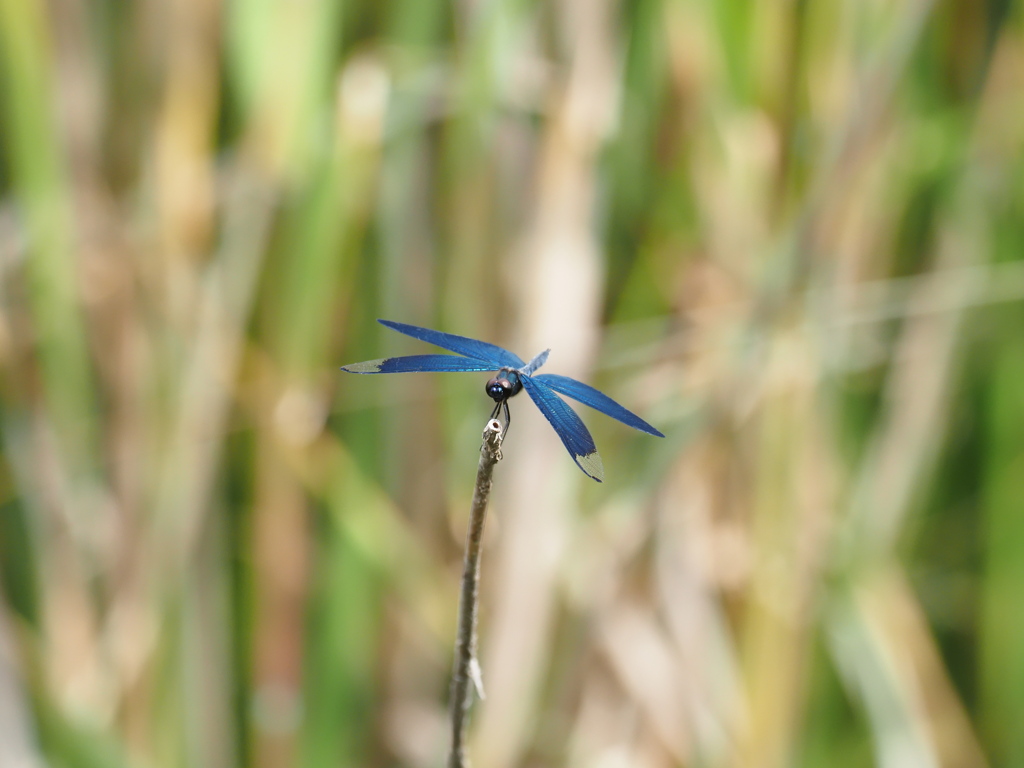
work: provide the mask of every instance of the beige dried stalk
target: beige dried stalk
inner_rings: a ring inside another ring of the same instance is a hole
[[[476,632],[482,539],[494,467],[501,457],[500,450],[503,429],[499,422],[493,419],[488,422],[483,433],[479,464],[466,541],[454,664],[450,695],[452,739],[448,762],[448,768],[466,768],[468,761],[465,744],[471,701],[471,690],[475,687],[480,698],[484,697],[480,670],[476,655],[477,639]]]

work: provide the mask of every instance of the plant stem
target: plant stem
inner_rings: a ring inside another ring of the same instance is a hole
[[[452,742],[447,768],[466,768],[468,761],[464,753],[470,703],[471,682],[475,684],[482,699],[483,692],[476,652],[477,639],[476,635],[481,547],[487,504],[491,490],[493,469],[500,457],[502,427],[498,421],[490,420],[483,433],[476,483],[467,535],[460,598],[459,615],[451,689],[451,703]]]

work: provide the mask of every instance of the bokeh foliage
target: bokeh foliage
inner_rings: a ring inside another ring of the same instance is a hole
[[[531,405],[514,400],[515,423],[498,470],[484,571],[481,659],[489,696],[475,708],[473,761],[479,766],[1024,766],[1024,344],[1024,7],[1009,0],[570,0],[364,1],[319,0],[0,0],[0,766],[440,766],[463,529],[487,402],[479,376],[344,377],[340,363],[425,350],[373,323],[380,316],[496,341],[526,356],[552,346],[548,369],[591,381],[664,430],[662,442],[586,412],[608,470],[604,485],[584,479]]]

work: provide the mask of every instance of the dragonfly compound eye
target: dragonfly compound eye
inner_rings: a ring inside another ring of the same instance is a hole
[[[486,383],[485,389],[489,397],[496,401],[500,401],[506,399],[510,396],[512,389],[512,385],[507,379],[494,377]]]

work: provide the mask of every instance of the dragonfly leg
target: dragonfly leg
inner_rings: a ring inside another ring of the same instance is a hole
[[[510,411],[507,399],[501,402],[501,404],[503,407],[505,418],[505,424],[504,428],[502,432],[501,439],[503,441],[507,435],[508,430],[510,426],[511,419],[510,415]]]
[[[500,414],[504,412],[505,421],[500,438],[503,440],[508,430],[510,422],[510,410],[506,399],[496,402],[495,406],[490,415],[490,419],[497,419]]]

